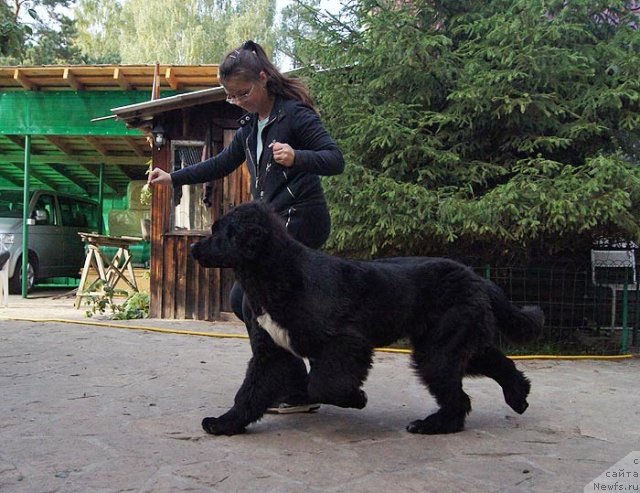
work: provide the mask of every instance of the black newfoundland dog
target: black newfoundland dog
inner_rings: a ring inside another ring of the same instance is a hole
[[[494,379],[502,388],[506,403],[517,413],[523,413],[528,405],[529,381],[494,344],[498,331],[514,342],[530,341],[539,334],[545,318],[539,307],[514,308],[495,284],[479,276],[462,264],[443,258],[415,257],[360,261],[338,258],[307,248],[289,235],[281,219],[262,204],[254,202],[238,206],[214,224],[210,236],[192,245],[192,255],[203,267],[231,267],[245,291],[255,316],[249,325],[253,356],[232,408],[220,417],[206,417],[202,423],[204,430],[215,435],[231,435],[244,432],[247,425],[260,419],[282,390],[304,376],[294,374],[290,359],[309,358],[312,364],[307,383],[309,401],[359,409],[366,405],[367,397],[361,389],[372,363],[373,348],[386,345],[406,336],[413,346],[413,367],[439,405],[439,411],[407,425],[408,432],[426,434],[454,433],[463,429],[466,416],[471,410],[470,400],[462,387],[462,377],[483,375]]]

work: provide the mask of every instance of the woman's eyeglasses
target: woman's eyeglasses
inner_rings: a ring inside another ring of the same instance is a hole
[[[242,94],[232,95],[227,94],[226,101],[229,103],[234,104],[238,102],[242,101],[248,98],[251,94],[255,86],[255,84],[253,84],[250,89],[243,93]]]

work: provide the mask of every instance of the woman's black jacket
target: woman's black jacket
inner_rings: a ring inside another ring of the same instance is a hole
[[[200,163],[171,173],[172,181],[174,186],[207,182],[228,175],[246,161],[251,177],[251,191],[254,198],[270,203],[276,212],[286,217],[293,208],[309,206],[326,205],[319,175],[333,175],[341,173],[345,167],[342,152],[324,128],[318,115],[312,108],[299,101],[276,97],[268,122],[262,133],[263,149],[260,162],[256,163],[257,114],[246,114],[241,119],[239,128],[230,145],[217,155]],[[274,161],[270,144],[275,141],[288,144],[295,150],[295,160],[293,166],[288,168],[280,165]]]

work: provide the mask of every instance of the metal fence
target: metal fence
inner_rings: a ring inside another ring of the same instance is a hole
[[[540,351],[568,354],[612,354],[625,353],[639,345],[637,335],[640,324],[640,296],[635,264],[636,250],[594,250],[588,259],[554,259],[528,267],[486,265],[475,268],[478,272],[503,288],[510,300],[519,306],[526,304],[537,304],[543,309],[546,319],[543,337],[532,345],[525,347],[509,347],[507,341],[500,341],[504,349],[510,353]]]

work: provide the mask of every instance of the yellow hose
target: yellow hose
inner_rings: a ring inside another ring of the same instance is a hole
[[[91,325],[103,327],[145,331],[170,334],[189,335],[206,337],[236,339],[248,339],[248,336],[244,334],[235,334],[193,331],[188,330],[166,329],[157,327],[139,326],[120,324],[110,322],[108,323],[89,320],[84,321],[59,319],[40,319],[17,317],[11,317],[10,320],[35,322],[52,322],[68,324],[87,325]],[[632,353],[622,355],[520,355],[508,356],[513,360],[614,360],[631,359],[635,357]],[[397,348],[376,348],[376,352],[411,354],[412,350]]]
[[[513,360],[617,360],[634,358],[634,354],[627,354],[623,355],[612,355],[608,356],[604,355],[519,355],[507,356]],[[376,348],[376,351],[383,352],[396,353],[411,354],[412,351],[407,349],[391,348]]]
[[[201,336],[206,337],[244,339],[248,339],[248,336],[243,334],[235,334],[204,332],[172,329],[167,329],[155,327],[126,325],[114,323],[109,323],[93,321],[89,320],[85,321],[58,319],[39,319],[20,317],[11,317],[9,320],[37,322],[51,322],[82,325],[91,325],[103,327],[136,330],[140,330],[154,332],[172,334]]]
[[[510,359],[517,360],[531,360],[535,359],[542,360],[612,360],[631,359],[635,357],[633,354],[625,354],[621,355],[519,355],[509,356]]]

